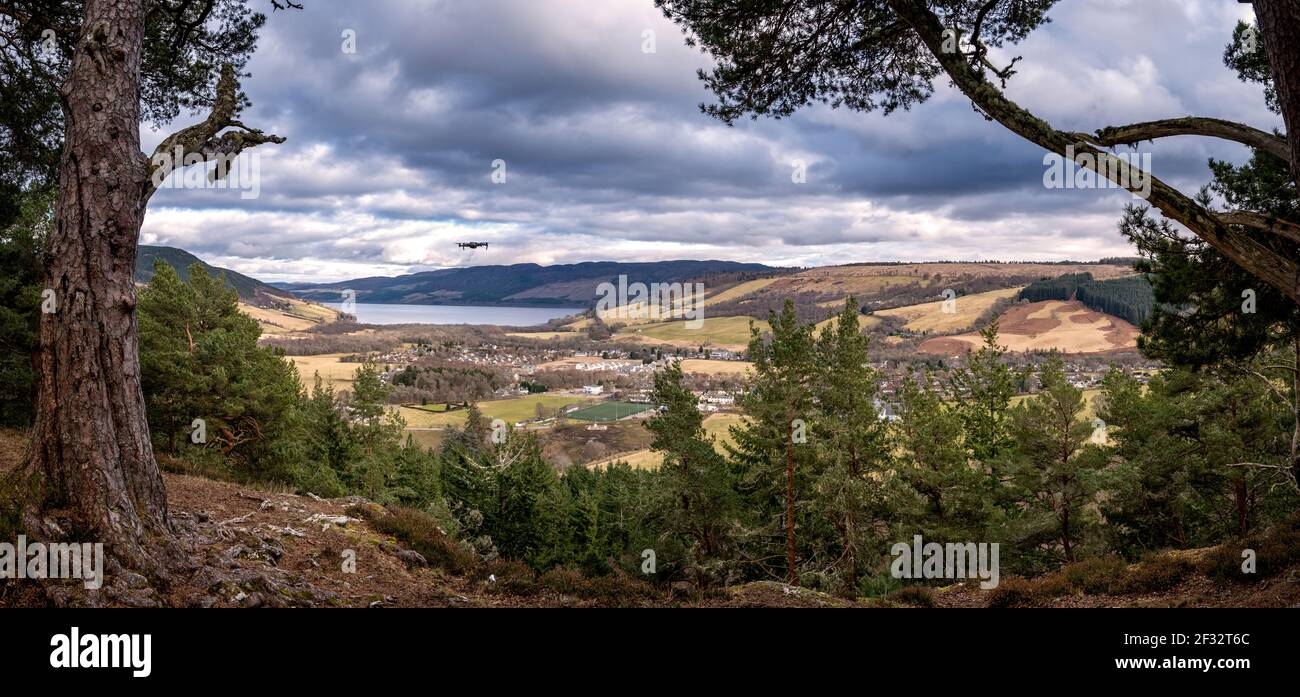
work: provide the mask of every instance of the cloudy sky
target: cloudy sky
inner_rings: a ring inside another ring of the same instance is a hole
[[[336,280],[464,265],[612,260],[719,259],[802,266],[890,260],[1088,259],[1133,253],[1115,230],[1125,192],[1043,188],[1043,152],[975,113],[965,99],[943,83],[930,103],[888,116],[817,107],[783,120],[746,121],[730,128],[699,113],[699,103],[712,101],[695,72],[710,63],[646,0],[307,0],[305,11],[272,14],[243,87],[253,103],[243,122],[288,137],[287,144],[257,149],[260,195],[249,200],[236,191],[163,190],[152,200],[142,242],[183,247],[208,261],[268,280]],[[1048,25],[1012,51],[1022,57],[1009,96],[1062,129],[1079,130],[1184,115],[1212,116],[1280,129],[1280,119],[1266,110],[1259,87],[1241,83],[1220,61],[1236,19],[1249,17],[1249,6],[1223,0],[1062,0]],[[1208,181],[1207,158],[1242,160],[1245,148],[1198,138],[1177,138],[1148,146],[1156,175],[1190,193]],[[490,241],[490,249],[467,252],[454,247],[460,241]],[[807,163],[807,182],[791,182],[793,160]],[[505,184],[491,180],[496,159],[505,161]],[[149,130],[144,135],[147,152],[166,134]],[[355,32],[355,53],[343,50],[348,31]]]

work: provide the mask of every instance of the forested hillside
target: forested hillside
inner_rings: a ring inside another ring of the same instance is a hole
[[[293,298],[293,294],[258,280],[231,270],[212,266],[187,251],[172,247],[141,245],[138,249],[135,274],[137,283],[148,284],[154,276],[155,261],[161,260],[177,272],[183,280],[188,279],[189,269],[195,264],[199,264],[210,276],[225,276],[227,285],[237,291],[242,301],[262,307],[275,305]]]
[[[1090,309],[1118,317],[1139,326],[1151,315],[1154,304],[1154,296],[1150,282],[1143,276],[1131,276],[1101,280],[1096,280],[1088,273],[1062,275],[1056,278],[1037,281],[1022,290],[1019,297],[1030,302],[1038,302],[1046,300],[1078,300]]]

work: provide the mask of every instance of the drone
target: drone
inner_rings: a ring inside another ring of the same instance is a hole
[[[465,242],[463,243],[457,243],[457,247],[464,249],[470,249],[472,250],[480,248],[488,248],[490,243],[484,242]]]

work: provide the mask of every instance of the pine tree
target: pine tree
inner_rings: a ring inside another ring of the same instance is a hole
[[[188,455],[201,448],[220,455],[226,465],[242,478],[296,482],[305,467],[303,393],[295,368],[278,350],[257,346],[261,331],[256,321],[239,310],[237,293],[220,277],[210,275],[197,263],[189,269],[187,283],[169,266],[159,260],[152,283],[140,293],[141,379],[146,399],[146,411],[157,448],[175,455]],[[206,442],[191,442],[194,420],[201,420]]]
[[[894,474],[886,422],[877,414],[876,403],[879,398],[878,376],[869,364],[869,338],[862,335],[855,298],[849,297],[838,317],[817,336],[814,352],[812,448],[816,455],[815,483],[811,492],[815,508],[825,519],[834,534],[811,543],[818,544],[816,565],[842,589],[853,592],[875,556],[870,550],[882,548],[881,531],[889,528],[892,506],[898,504],[904,492]]]
[[[800,324],[792,301],[787,299],[780,314],[769,313],[770,337],[766,337],[752,324],[749,354],[755,368],[749,391],[740,402],[748,418],[743,425],[731,427],[735,445],[726,446],[735,463],[748,518],[745,535],[751,543],[748,559],[766,573],[797,583],[799,550],[799,522],[807,520],[812,528],[809,506],[799,504],[800,493],[809,491],[817,476],[815,450],[806,446],[812,420],[814,363],[813,326]]]
[[[1276,486],[1275,469],[1230,464],[1257,463],[1285,466],[1290,460],[1290,407],[1271,386],[1251,374],[1171,369],[1151,380],[1145,389],[1133,378],[1114,370],[1105,380],[1104,406],[1100,411],[1111,447],[1113,464],[1103,473],[1106,495],[1098,505],[1108,524],[1103,530],[1110,547],[1132,558],[1152,549],[1205,547],[1254,532],[1263,520],[1294,511],[1299,498],[1291,487]]]
[[[395,468],[391,478],[391,484],[387,495],[398,503],[428,511],[436,509],[441,512],[441,491],[437,456],[430,451],[423,448],[415,442],[413,436],[407,434],[405,442],[398,452],[395,459]]]
[[[512,431],[504,442],[497,447],[499,459],[490,469],[496,496],[495,504],[485,521],[485,528],[501,555],[507,558],[524,561],[537,569],[546,568],[569,557],[563,535],[564,513],[570,506],[553,467],[542,458],[540,445],[534,435]]]
[[[911,376],[903,382],[899,393],[901,412],[894,430],[901,472],[924,503],[918,523],[924,536],[938,540],[982,540],[989,517],[990,501],[981,493],[993,486],[985,480],[987,474],[971,465],[965,444],[962,420],[954,407],[945,404],[942,395],[933,387],[929,373]]]
[[[1038,377],[1043,390],[1037,395],[1016,406],[1012,411],[1010,430],[1017,446],[1009,458],[1009,486],[1026,508],[1013,524],[1012,536],[1019,542],[1029,563],[1042,551],[1053,557],[1058,554],[1067,564],[1076,560],[1077,547],[1089,523],[1086,513],[1096,488],[1095,470],[1104,463],[1101,449],[1087,444],[1094,427],[1081,418],[1084,407],[1083,392],[1066,381],[1063,362],[1059,355],[1054,354],[1041,366]]]
[[[698,408],[698,400],[686,386],[680,364],[675,362],[654,375],[653,402],[661,406],[661,410],[645,424],[653,435],[650,448],[664,454],[662,473],[667,501],[664,517],[664,534],[690,540],[687,550],[686,564],[697,564],[718,558],[727,546],[726,529],[735,510],[728,466],[703,428],[704,417]]]
[[[345,403],[351,437],[357,445],[357,458],[351,469],[350,484],[366,492],[367,496],[382,501],[390,499],[388,489],[395,479],[405,422],[401,415],[386,406],[393,387],[383,382],[377,365],[368,361],[355,371],[351,390]]]
[[[304,415],[308,437],[306,445],[309,466],[304,473],[302,483],[304,489],[321,496],[332,497],[343,496],[347,491],[342,482],[348,476],[349,463],[357,456],[356,444],[350,436],[348,425],[342,414],[337,395],[332,385],[325,385],[320,376],[316,373],[311,394],[304,403]]]
[[[1012,443],[1008,431],[1007,421],[1011,399],[1016,393],[1016,386],[1021,376],[1010,368],[1003,358],[1007,350],[998,344],[998,323],[994,321],[980,331],[984,346],[966,357],[966,366],[952,372],[951,385],[958,415],[962,420],[967,446],[976,460],[988,462],[1005,453]]]

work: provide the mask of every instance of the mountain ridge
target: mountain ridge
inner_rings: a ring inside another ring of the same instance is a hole
[[[137,250],[135,277],[136,283],[148,285],[154,274],[154,261],[162,260],[174,269],[183,280],[188,280],[189,268],[197,262],[211,275],[224,275],[228,286],[235,290],[243,302],[260,307],[279,307],[295,297],[292,293],[238,272],[209,264],[188,251],[179,248],[166,246],[140,245]]]
[[[617,282],[619,276],[627,276],[629,282],[664,283],[695,281],[721,275],[740,277],[789,273],[793,270],[759,264],[716,260],[675,260],[652,262],[624,262],[604,261],[544,266],[533,263],[479,266],[433,270],[392,277],[375,276],[330,283],[279,283],[274,287],[291,292],[304,299],[320,302],[340,302],[346,291],[354,291],[356,302],[381,304],[452,305],[586,306],[594,303],[600,283]]]

